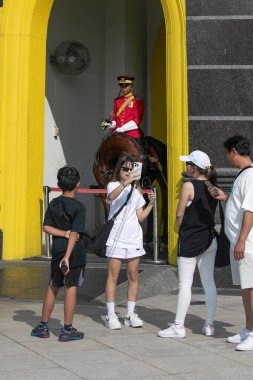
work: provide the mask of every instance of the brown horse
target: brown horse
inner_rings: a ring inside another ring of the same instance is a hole
[[[167,244],[168,239],[167,212],[167,166],[166,145],[153,137],[147,136],[144,139],[144,143],[148,152],[150,147],[152,147],[161,165],[162,170],[160,170],[157,164],[151,167],[147,162],[146,156],[144,151],[140,144],[134,139],[123,133],[118,133],[112,134],[109,132],[103,140],[96,154],[93,166],[93,171],[99,187],[105,188],[109,181],[111,180],[113,172],[117,162],[118,158],[126,154],[132,156],[135,160],[144,163],[144,168],[141,183],[142,187],[151,187],[152,183],[156,180],[160,188],[162,201],[161,211],[163,224],[162,243]],[[152,240],[153,231],[152,222],[147,224],[147,232],[148,240]],[[105,195],[101,195],[103,203],[106,209],[105,200]]]

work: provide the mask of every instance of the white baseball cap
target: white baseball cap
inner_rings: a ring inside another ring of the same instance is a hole
[[[181,161],[186,162],[191,162],[195,164],[197,166],[202,169],[206,169],[210,167],[211,165],[211,163],[208,155],[201,151],[197,150],[192,152],[187,156],[181,156],[179,157]]]

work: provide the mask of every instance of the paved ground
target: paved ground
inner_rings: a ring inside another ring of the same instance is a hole
[[[175,291],[165,292],[161,285],[161,292],[151,297],[142,298],[138,303],[137,311],[144,321],[143,329],[123,328],[117,331],[110,331],[104,327],[105,306],[100,296],[96,297],[96,292],[78,305],[74,325],[85,332],[85,340],[77,342],[59,343],[58,337],[63,315],[63,305],[61,300],[57,303],[50,323],[51,335],[50,339],[38,339],[30,335],[31,329],[40,319],[42,300],[31,299],[36,296],[31,289],[30,299],[11,299],[11,294],[0,298],[0,380],[33,379],[61,380],[73,379],[155,379],[234,379],[239,378],[252,379],[253,367],[253,352],[237,352],[234,345],[226,343],[226,336],[237,333],[243,322],[243,312],[239,289],[227,289],[219,290],[215,337],[207,338],[200,333],[204,318],[204,297],[201,290],[194,288],[192,301],[186,321],[187,337],[179,340],[158,338],[156,334],[159,329],[166,328],[169,321],[173,321],[177,298]],[[11,274],[3,271],[4,275],[0,279],[0,289],[6,289],[6,282]],[[118,315],[123,318],[125,311],[125,301],[120,301],[117,306]],[[23,288],[23,276],[16,276],[17,287]],[[152,269],[166,273],[162,266],[157,269]],[[23,268],[16,265],[20,274]],[[41,272],[34,272],[34,279]],[[94,284],[98,284],[95,277],[93,272]],[[45,276],[46,266],[42,266]]]

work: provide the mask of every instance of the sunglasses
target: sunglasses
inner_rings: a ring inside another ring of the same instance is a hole
[[[132,168],[125,167],[121,167],[121,170],[125,172],[131,172],[132,170]]]

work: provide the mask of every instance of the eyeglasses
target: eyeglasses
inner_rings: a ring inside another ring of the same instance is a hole
[[[125,172],[131,172],[132,170],[132,168],[125,167],[121,167],[121,170]]]

